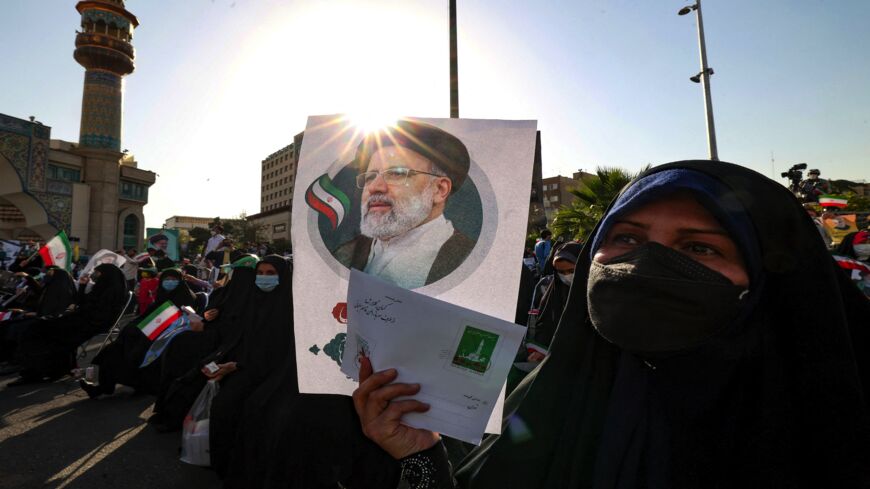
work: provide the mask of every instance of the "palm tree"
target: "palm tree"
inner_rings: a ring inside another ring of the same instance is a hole
[[[632,181],[638,175],[649,169],[651,165],[647,165],[635,175],[619,167],[597,167],[596,174],[582,180],[579,188],[569,190],[577,199],[569,205],[562,206],[556,213],[552,227],[555,235],[578,240],[586,239],[610,203],[628,183]]]

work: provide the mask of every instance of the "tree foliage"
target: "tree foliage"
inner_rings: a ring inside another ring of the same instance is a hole
[[[847,208],[843,209],[847,211],[860,212],[866,212],[870,211],[870,197],[864,196],[860,196],[852,192],[848,192],[844,195],[848,200]]]
[[[195,255],[198,253],[202,253],[209,238],[211,237],[210,230],[199,227],[194,227],[189,230],[190,240],[188,247],[188,254]]]
[[[585,240],[602,216],[607,207],[623,188],[637,176],[621,168],[615,167],[597,167],[595,175],[582,179],[580,187],[569,191],[577,198],[572,204],[562,206],[556,213],[552,227],[555,236],[563,236],[568,239]],[[647,170],[651,166],[647,165],[638,174]]]

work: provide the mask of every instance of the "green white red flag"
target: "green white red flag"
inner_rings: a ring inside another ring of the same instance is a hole
[[[819,198],[819,202],[820,206],[825,207],[830,207],[845,208],[849,200],[841,196],[829,195],[821,195]]]
[[[156,339],[161,333],[182,315],[181,310],[174,305],[171,301],[167,301],[150,313],[137,327],[142,331],[142,333],[152,341]]]
[[[312,183],[307,190],[305,196],[306,203],[313,209],[327,218],[330,224],[333,231],[340,225],[350,208],[350,200],[344,192],[334,185],[332,178],[329,173],[325,173]]]
[[[72,250],[67,235],[62,229],[57,235],[47,242],[44,246],[39,249],[39,254],[42,258],[43,262],[46,267],[51,266],[56,266],[64,269],[70,272],[71,266]]]

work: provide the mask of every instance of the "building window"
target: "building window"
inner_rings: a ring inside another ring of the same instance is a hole
[[[137,216],[130,214],[125,219],[123,225],[123,247],[126,249],[137,248],[139,245],[139,220]]]
[[[47,168],[47,175],[49,179],[71,182],[77,183],[81,181],[81,174],[80,170],[49,164]]]
[[[136,183],[121,180],[121,184],[120,195],[123,199],[147,202],[148,198],[148,187],[144,185]]]

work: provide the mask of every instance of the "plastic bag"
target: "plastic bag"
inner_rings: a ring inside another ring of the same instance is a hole
[[[180,460],[189,464],[201,466],[210,466],[209,432],[210,410],[212,401],[219,391],[219,384],[215,381],[208,381],[193,404],[183,422],[181,455]]]

